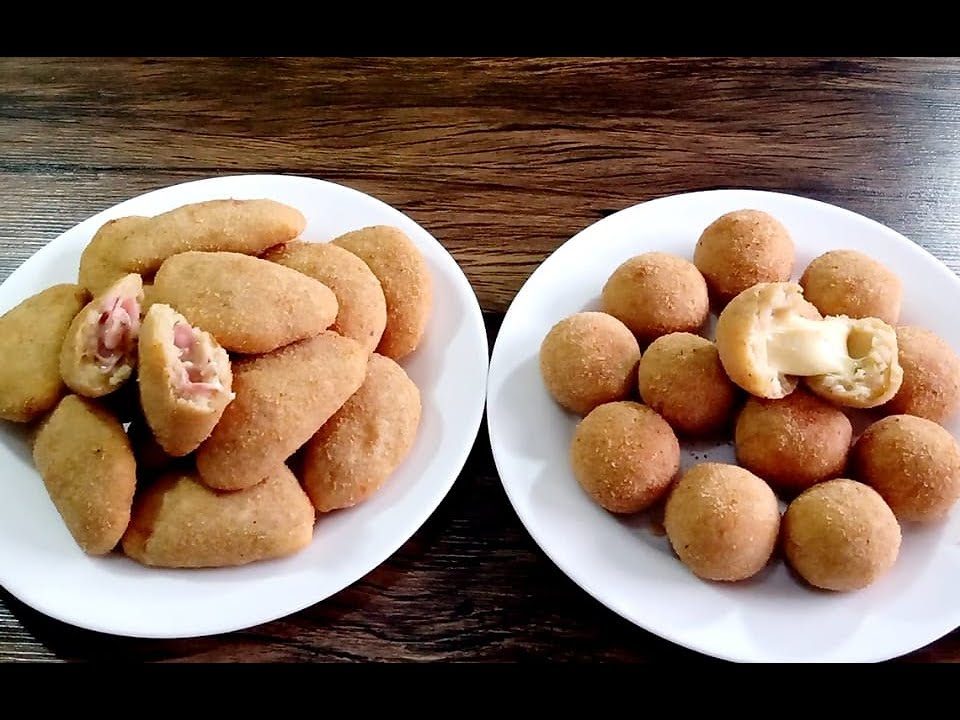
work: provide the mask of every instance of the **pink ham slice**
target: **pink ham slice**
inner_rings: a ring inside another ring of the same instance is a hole
[[[100,314],[95,339],[96,346],[94,356],[97,364],[104,373],[111,373],[115,368],[131,350],[136,341],[140,324],[140,307],[136,298],[117,298],[107,299]]]
[[[196,331],[188,325],[177,322],[174,327],[174,345],[179,349],[180,369],[177,386],[177,393],[186,400],[194,400],[223,390],[217,370],[209,351],[200,341]]]

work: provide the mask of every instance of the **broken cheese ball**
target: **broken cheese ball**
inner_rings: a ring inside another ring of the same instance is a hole
[[[802,288],[796,283],[760,283],[742,292],[732,300],[719,317],[716,330],[716,342],[722,365],[732,381],[755,396],[776,400],[789,395],[796,387],[799,377],[804,377],[812,392],[839,405],[863,408],[875,407],[889,400],[901,386],[902,372],[897,357],[897,339],[893,328],[877,318],[852,319],[844,316],[822,318],[816,308],[803,297]]]

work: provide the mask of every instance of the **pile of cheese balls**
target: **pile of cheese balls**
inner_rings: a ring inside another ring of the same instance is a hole
[[[898,325],[903,285],[895,273],[872,258],[852,250],[829,251],[810,262],[798,283],[789,282],[795,266],[794,242],[785,226],[766,212],[744,209],[722,215],[703,230],[690,260],[656,251],[628,259],[612,273],[602,290],[602,312],[581,312],[556,323],[541,342],[540,367],[545,387],[563,408],[582,417],[571,442],[570,461],[579,486],[597,503],[614,514],[640,513],[664,502],[664,528],[675,554],[698,578],[735,582],[754,576],[768,565],[778,546],[797,575],[812,586],[833,591],[857,590],[870,585],[894,566],[901,546],[901,522],[941,522],[960,495],[960,447],[943,425],[960,406],[960,358],[948,344],[928,329]],[[680,438],[724,441],[733,436],[738,465],[702,462],[680,476]],[[873,423],[856,439],[848,412],[871,412]],[[712,306],[719,314],[713,341],[704,337]],[[778,497],[789,504],[782,516]]]

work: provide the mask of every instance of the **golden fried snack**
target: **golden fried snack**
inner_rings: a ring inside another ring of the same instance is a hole
[[[172,456],[165,451],[156,439],[145,419],[141,416],[131,421],[127,433],[136,462],[138,482],[155,478],[158,473],[179,462],[192,462],[192,458],[180,458]]]
[[[660,252],[648,252],[625,261],[613,273],[604,285],[601,298],[603,311],[622,321],[637,337],[641,343],[647,343],[663,335],[674,332],[696,332],[705,322],[709,314],[709,302],[706,282],[698,269],[686,259]]]
[[[386,301],[379,281],[364,261],[349,251],[330,243],[291,242],[270,250],[262,256],[266,260],[284,265],[316,279],[331,289],[337,298],[339,310],[335,322],[329,329],[358,341],[372,353],[380,343],[387,321]]]
[[[293,342],[315,336],[332,324],[338,313],[337,301],[333,292],[323,284],[295,270],[251,256],[229,252],[187,252],[168,258],[156,274],[151,295],[151,302],[170,305],[191,323],[212,334],[225,350],[251,354],[266,353]]]
[[[60,355],[60,373],[67,386],[80,395],[97,398],[115,391],[132,376],[137,360],[137,343],[141,319],[141,307],[143,299],[142,282],[139,275],[129,273],[88,303],[72,322],[63,343]]]
[[[944,518],[960,496],[960,447],[949,432],[933,421],[909,415],[894,415],[875,422],[867,428],[854,445],[851,455],[854,476],[877,490],[900,521],[935,522]]]
[[[831,591],[850,591],[862,589],[872,584],[892,568],[898,556],[901,542],[901,529],[894,514],[878,493],[864,484],[847,479],[834,479],[812,487],[793,500],[783,517],[782,528],[784,553],[788,562],[798,574],[813,586]]]
[[[80,285],[60,284],[51,287],[23,301],[0,317],[0,418],[17,422],[30,422],[56,405],[65,391],[59,365],[61,346],[72,321],[90,298]]]
[[[278,464],[270,470],[263,481],[251,488],[236,492],[220,492],[206,487],[191,471],[173,472],[160,478],[137,499],[132,520],[122,542],[124,554],[147,566],[188,568],[237,566],[259,561],[287,556],[304,549],[312,540],[315,515],[313,507],[294,476],[284,464]]]
[[[794,260],[794,244],[787,229],[775,218],[762,211],[746,209],[728,213],[713,221],[702,233],[697,243],[694,255],[694,263],[706,280],[712,297],[719,305],[724,305],[741,292],[758,283],[785,282],[791,277]]]
[[[380,282],[385,297],[387,318],[384,333],[375,351],[397,361],[414,351],[422,339],[432,308],[433,297],[432,278],[424,257],[414,243],[398,228],[387,226],[373,226],[347,233],[333,240],[332,244],[346,249],[364,261]]]
[[[184,317],[165,304],[153,304],[144,319],[139,338],[138,382],[143,413],[159,444],[169,456],[180,457],[192,452],[209,436],[229,402],[233,399],[231,366],[227,354],[210,334],[189,324]]]
[[[679,467],[679,443],[672,429],[656,412],[636,402],[622,401],[599,405],[579,423],[575,431],[570,450],[573,472],[579,484],[592,499],[607,510],[614,513],[635,513],[650,507],[665,494]]]
[[[305,490],[318,511],[324,512],[353,506],[367,499],[380,488],[408,454],[415,440],[421,414],[420,391],[402,368],[389,358],[374,353],[370,358],[363,384],[307,443],[303,464],[303,481]]]
[[[354,340],[325,330],[318,336],[286,346],[270,354],[233,361],[233,390],[236,397],[227,407],[211,435],[197,450],[197,467],[203,482],[214,489],[239,490],[254,485],[306,443],[317,431],[360,387],[365,377],[368,355],[364,348]]]
[[[127,216],[108,221],[100,227],[82,253],[80,258],[78,282],[94,296],[98,295],[131,272],[122,266],[121,257],[125,250],[124,241],[129,234],[149,221],[149,217],[135,216]]]
[[[107,554],[116,546],[128,525],[136,483],[136,466],[130,444],[121,424],[110,414],[94,402],[75,395],[69,395],[63,398],[54,411],[40,426],[33,449],[33,458],[49,495],[74,539],[84,552],[93,555]]]
[[[716,343],[722,364],[731,380],[754,396],[775,399],[789,395],[796,386],[798,377],[806,377],[808,387],[816,394],[840,405],[863,408],[875,407],[889,400],[900,387],[902,372],[897,357],[897,341],[894,329],[876,318],[856,319],[841,317],[822,318],[814,306],[803,298],[801,286],[791,283],[760,283],[740,293],[721,312],[716,329]]]
[[[738,462],[744,467],[778,488],[790,492],[801,491],[817,483],[842,475],[845,470],[852,437],[852,423],[841,410],[800,388],[784,398],[773,400],[750,398],[738,417],[735,433],[735,449]]]
[[[541,375],[550,394],[563,408],[580,415],[585,415],[603,403],[627,399],[633,392],[636,382],[636,368],[641,356],[637,340],[623,323],[608,314],[596,312],[582,312],[561,320],[552,327],[542,342],[539,357]]]
[[[666,504],[664,524],[670,543],[680,559],[694,574],[703,579],[718,581],[739,581],[755,575],[766,565],[775,548],[780,524],[780,514],[776,496],[765,482],[745,469],[733,465],[703,462],[687,471],[671,492]]]
[[[159,269],[167,258],[190,251],[216,252],[220,251],[256,255],[268,248],[294,239],[305,229],[306,221],[301,212],[290,206],[268,199],[237,200],[233,199],[219,199],[185,205],[153,217],[149,221],[131,229],[118,243],[115,263],[122,269],[148,277]]]
[[[692,436],[704,435],[716,432],[729,425],[739,394],[738,388],[731,382],[724,371],[715,344],[704,338],[690,333],[672,333],[660,337],[649,346],[640,361],[638,369],[639,393],[644,402],[657,412],[679,433]]]
[[[894,326],[899,318],[902,296],[902,282],[898,276],[879,262],[864,254],[853,250],[834,250],[819,256],[808,265],[799,281],[807,300],[816,306],[823,315],[843,315],[853,318],[874,317]]]
[[[929,330],[912,326],[901,326],[896,329],[899,353],[899,362],[903,370],[903,381],[899,390],[886,407],[892,413],[919,416],[942,424],[953,416],[960,407],[960,358],[944,340]]]

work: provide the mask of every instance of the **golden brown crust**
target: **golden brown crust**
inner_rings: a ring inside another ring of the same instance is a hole
[[[197,450],[197,466],[203,481],[212,488],[228,490],[243,489],[255,484],[307,442],[362,384],[366,371],[368,355],[359,343],[326,330],[316,337],[290,345],[266,355],[238,360],[233,362],[233,388],[235,398],[227,407],[211,435]]]
[[[108,553],[117,545],[129,522],[133,497],[136,485],[136,466],[130,444],[121,424],[98,404],[75,395],[67,395],[42,425],[37,434],[33,450],[34,461],[52,500],[77,544],[88,554],[99,555]]]
[[[695,332],[703,326],[709,314],[709,303],[706,283],[702,275],[693,264],[682,258],[662,252],[650,252],[628,259],[617,268],[604,285],[601,298],[603,311],[619,319],[644,343],[671,332]]]
[[[948,344],[933,332],[919,327],[903,326],[896,329],[898,344],[899,360],[903,373],[900,389],[884,408],[895,414],[909,414],[925,418],[941,424],[953,417],[960,407],[960,358]]]
[[[386,301],[379,281],[364,261],[349,251],[331,243],[292,242],[270,250],[263,255],[263,259],[292,268],[321,282],[332,290],[338,301],[338,314],[330,329],[358,341],[372,353],[381,340],[387,321]]]
[[[895,415],[879,420],[868,427],[855,444],[851,456],[854,477],[876,489],[901,521],[935,522],[944,518],[960,496],[960,448],[951,434],[933,421],[908,415]]]
[[[421,415],[421,402],[418,388],[399,365],[384,356],[372,354],[368,363],[366,375],[362,385],[307,443],[303,464],[304,487],[315,508],[321,512],[350,507],[362,502],[378,491],[407,455],[414,443]]]
[[[808,265],[799,281],[807,300],[814,304],[823,315],[843,315],[853,318],[878,318],[893,326],[899,318],[902,295],[902,282],[898,276],[879,262],[864,254],[853,250],[833,250],[817,257]]]
[[[767,564],[775,548],[779,530],[780,514],[776,496],[765,482],[748,471],[737,466],[715,463],[702,463],[688,470],[676,485],[667,500],[664,523],[670,543],[680,559],[694,574],[703,579],[719,581],[739,581],[755,575]]]
[[[287,267],[243,254],[228,252],[187,252],[168,258],[156,274],[151,295],[152,302],[169,304],[191,323],[211,333],[226,350],[249,354],[266,353],[293,342],[315,336],[332,324],[338,312],[336,297],[328,287],[310,277]]]
[[[433,283],[426,261],[418,248],[400,229],[388,226],[374,226],[347,233],[333,240],[332,244],[344,248],[365,262],[380,282],[386,303],[386,325],[376,352],[398,361],[412,352],[419,346],[432,310],[433,296]]]
[[[791,277],[794,260],[794,244],[787,229],[775,218],[762,211],[746,209],[725,214],[711,223],[703,232],[698,240],[694,255],[694,263],[706,280],[712,297],[720,304],[725,304],[738,294],[757,283],[784,282]]]
[[[236,566],[286,556],[300,551],[312,541],[315,514],[309,500],[290,471],[282,464],[273,468],[262,482],[249,489],[235,492],[218,492],[207,487],[191,472],[171,473],[159,479],[138,498],[131,523],[122,543],[125,554],[144,565],[187,568]]]
[[[555,323],[542,342],[539,357],[541,375],[550,394],[563,408],[584,416],[600,404],[626,399],[633,394],[636,384],[636,372],[641,353],[636,339],[624,324],[608,314],[595,312],[582,312]]]
[[[715,344],[692,333],[674,333],[657,338],[647,349],[640,361],[638,371],[639,392],[644,402],[657,412],[679,433],[696,436],[717,432],[729,424],[739,395],[738,389],[725,374]]]
[[[188,328],[186,319],[167,305],[154,303],[146,316],[140,332],[138,378],[139,394],[145,418],[160,446],[171,456],[180,457],[191,453],[209,436],[232,397],[232,376],[230,362],[227,354],[210,334],[197,329],[199,335],[212,351],[210,357],[216,367],[220,388],[203,395],[205,402],[197,402],[185,397],[179,386],[179,351],[174,342],[174,326],[179,323]]]
[[[840,476],[845,472],[852,435],[852,423],[841,410],[803,390],[798,389],[787,397],[775,400],[750,398],[738,417],[735,433],[735,445],[737,460],[745,468],[781,489],[792,492],[803,490],[819,482]]]
[[[84,286],[94,297],[131,272],[120,264],[120,256],[125,250],[124,242],[130,233],[142,227],[151,218],[139,216],[127,216],[108,221],[99,228],[81,254],[78,277],[79,284]]]
[[[571,463],[575,477],[586,493],[601,506],[613,513],[634,513],[646,509],[662,497],[668,489],[679,468],[679,443],[673,431],[663,418],[649,408],[636,402],[622,401],[601,405],[588,414],[577,426],[570,448]]]
[[[808,489],[791,503],[783,517],[783,546],[786,559],[797,573],[813,586],[832,591],[852,591],[868,587],[889,571],[896,562],[901,542],[901,530],[896,518],[881,496],[868,486],[848,479],[835,479]]]
[[[58,284],[26,299],[0,317],[0,418],[17,422],[30,422],[54,407],[66,391],[60,372],[60,354],[63,341],[74,318],[89,300],[89,295],[80,285]]]

